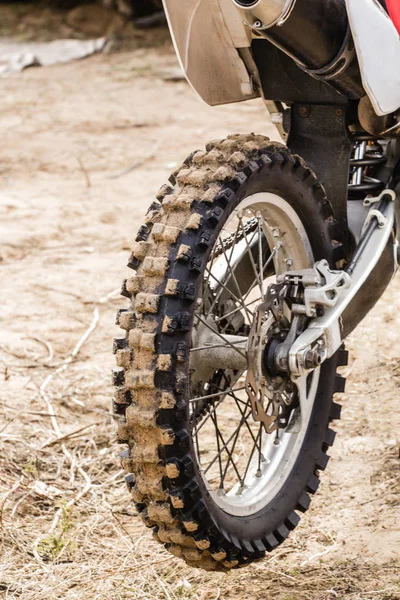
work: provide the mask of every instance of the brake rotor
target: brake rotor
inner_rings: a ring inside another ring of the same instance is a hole
[[[255,421],[262,422],[267,433],[271,433],[287,426],[291,412],[297,406],[297,390],[290,379],[289,374],[276,367],[275,354],[276,348],[285,341],[289,328],[289,324],[284,314],[284,293],[286,289],[286,284],[274,284],[269,286],[265,299],[256,309],[247,344],[247,365],[246,390],[251,401],[252,415]]]

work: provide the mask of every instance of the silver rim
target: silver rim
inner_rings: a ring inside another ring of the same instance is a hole
[[[203,285],[198,298],[196,315],[192,338],[190,365],[191,398],[189,403],[193,443],[200,472],[214,502],[226,512],[235,516],[248,516],[264,508],[282,488],[299,454],[307,429],[319,382],[320,370],[316,369],[308,376],[297,381],[295,386],[290,381],[282,394],[283,412],[277,418],[281,424],[273,433],[267,433],[263,424],[254,420],[245,386],[246,374],[246,348],[249,331],[254,315],[254,310],[264,297],[269,285],[275,282],[276,276],[286,271],[311,267],[314,263],[311,246],[302,222],[292,207],[281,196],[265,192],[250,196],[243,200],[231,215],[222,230],[210,256],[204,275]],[[291,385],[294,391],[291,397],[287,392]]]

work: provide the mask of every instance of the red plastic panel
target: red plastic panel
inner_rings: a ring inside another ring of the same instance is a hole
[[[387,7],[391,18],[399,33],[400,35],[400,0],[386,0]]]

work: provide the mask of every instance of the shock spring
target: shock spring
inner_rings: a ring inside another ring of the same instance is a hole
[[[353,155],[350,161],[350,180],[348,188],[348,194],[349,200],[363,199],[367,194],[378,194],[384,189],[385,184],[374,176],[376,170],[384,165],[388,161],[382,152],[382,148],[378,138],[364,131],[351,134],[354,145]]]

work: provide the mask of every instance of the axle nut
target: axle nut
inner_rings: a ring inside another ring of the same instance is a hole
[[[305,356],[304,363],[306,369],[311,369],[316,368],[320,366],[322,361],[321,355],[316,351],[308,350]]]

